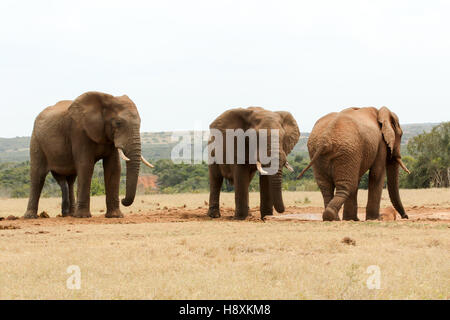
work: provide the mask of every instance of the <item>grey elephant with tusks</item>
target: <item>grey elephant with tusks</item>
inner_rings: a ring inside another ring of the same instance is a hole
[[[221,158],[217,153],[219,151],[223,157],[220,162],[210,163],[209,168],[210,194],[208,215],[213,218],[220,217],[219,198],[222,185],[224,178],[234,185],[235,193],[235,219],[245,219],[248,215],[249,184],[257,170],[260,174],[260,205],[261,219],[268,215],[273,215],[273,207],[278,212],[284,212],[285,208],[282,197],[282,171],[285,166],[289,171],[293,171],[287,160],[288,155],[299,140],[300,132],[296,121],[290,113],[285,111],[274,112],[258,107],[250,107],[248,108],[237,108],[226,111],[211,123],[210,129],[220,133],[224,138],[220,148],[212,148],[211,156],[215,158]],[[255,161],[250,161],[250,139],[244,140],[245,145],[242,163],[237,162],[238,152],[237,137],[232,138],[234,151],[227,149],[227,130],[246,132],[254,132],[258,145],[255,153],[256,157]],[[261,163],[260,154],[270,155],[271,159],[270,163]],[[260,145],[263,132],[267,133],[267,144]],[[267,166],[275,164],[274,172],[270,173]],[[210,147],[216,143],[212,136],[209,143]],[[233,155],[231,161],[226,161],[231,152]],[[272,151],[273,142],[279,146]],[[274,132],[278,134],[275,141],[271,138],[275,137]]]
[[[140,126],[141,120],[136,106],[130,98],[125,95],[118,97],[99,92],[86,92],[73,101],[61,101],[43,110],[36,119],[30,144],[31,187],[28,205],[24,218],[37,218],[38,205],[41,192],[47,175],[50,171],[62,189],[62,216],[91,217],[90,206],[90,187],[95,164],[99,160],[103,160],[107,212],[105,217],[112,218],[123,217],[119,203],[119,191],[121,167],[120,158],[126,161],[127,172],[126,177],[126,194],[121,203],[125,206],[130,206],[134,201],[141,161],[152,168],[153,166],[141,156]],[[74,181],[78,178],[77,202],[74,195]]]

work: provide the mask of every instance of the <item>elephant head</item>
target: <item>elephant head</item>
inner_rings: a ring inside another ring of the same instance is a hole
[[[225,133],[225,129],[241,129],[245,131],[252,128],[256,131],[258,142],[260,138],[260,133],[262,129],[266,129],[267,135],[267,146],[266,154],[272,158],[277,160],[278,168],[273,175],[268,175],[263,166],[268,164],[261,164],[259,157],[260,152],[259,147],[259,143],[256,151],[257,157],[255,166],[262,176],[262,183],[268,183],[270,187],[266,189],[271,190],[271,196],[262,194],[262,198],[272,198],[275,209],[279,212],[284,212],[284,205],[282,197],[282,168],[286,166],[289,170],[293,170],[287,162],[287,156],[292,150],[299,139],[300,135],[299,129],[296,121],[290,113],[284,111],[272,112],[259,107],[251,107],[249,108],[240,108],[229,110],[224,113],[211,124],[210,128],[218,129]],[[278,154],[271,155],[271,133],[274,129],[278,130],[279,138],[279,149]],[[266,188],[261,188],[261,192],[265,192]],[[248,150],[248,144],[246,144],[246,150]],[[247,161],[249,156],[246,156]]]
[[[137,108],[131,99],[125,95],[118,97],[99,92],[87,92],[75,99],[69,107],[69,115],[81,129],[85,132],[89,139],[98,144],[110,144],[114,145],[121,158],[125,160],[127,164],[126,185],[126,195],[122,202],[123,205],[130,206],[134,201],[141,161],[150,166],[151,166],[141,155],[140,125],[141,121]]]
[[[384,106],[378,110],[378,122],[379,122],[383,138],[387,145],[387,153],[386,166],[388,190],[391,201],[395,208],[403,218],[407,217],[399,195],[399,166],[409,174],[410,173],[404,164],[401,158],[400,149],[401,138],[403,134],[397,115]]]

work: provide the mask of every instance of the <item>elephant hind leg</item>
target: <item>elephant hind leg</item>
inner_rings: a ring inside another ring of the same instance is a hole
[[[350,220],[359,221],[358,217],[357,216],[358,207],[357,202],[357,190],[353,191],[345,202],[344,205],[343,216],[343,220]]]
[[[32,156],[31,159],[30,177],[31,183],[29,199],[26,212],[24,218],[30,219],[39,217],[37,215],[40,196],[45,182],[46,177],[48,173],[47,165],[44,154],[38,148],[34,143],[32,138],[30,146]]]
[[[357,210],[356,195],[359,183],[359,169],[358,171],[360,161],[358,159],[346,158],[341,158],[338,163],[334,163],[334,168],[331,170],[336,191],[334,196],[328,204],[323,214],[323,220],[326,221],[339,220],[339,212],[343,204],[348,202],[347,214],[343,217],[346,218],[349,213],[352,218],[356,217]]]
[[[336,188],[336,193],[326,207],[324,212],[323,213],[323,220],[326,221],[332,221],[334,220],[339,221],[340,219],[338,214],[341,208],[344,203],[348,198],[350,196],[350,192],[346,189],[341,186],[337,185]]]
[[[317,179],[320,191],[321,191],[323,198],[324,204],[324,208],[326,208],[334,196],[335,187],[333,182],[329,180],[321,179]]]
[[[314,174],[318,185],[323,197],[324,205],[325,210],[323,214],[323,220],[336,220],[337,214],[334,214],[334,212],[329,210],[327,212],[327,208],[334,197],[335,189],[335,185],[331,176],[317,167],[314,167]]]
[[[69,215],[70,209],[69,187],[68,183],[67,178],[66,176],[60,175],[52,171],[52,175],[55,179],[60,187],[62,192],[62,216],[64,217]]]

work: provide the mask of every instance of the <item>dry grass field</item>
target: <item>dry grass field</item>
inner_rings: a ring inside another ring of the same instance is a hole
[[[56,216],[59,212],[60,199],[42,199],[40,208],[52,217],[48,219],[0,221],[0,299],[217,299],[450,299],[450,189],[430,189],[426,190],[400,190],[410,220],[355,222],[328,222],[316,221],[320,218],[322,199],[318,192],[284,192],[284,198],[288,207],[285,214],[275,216],[265,222],[259,221],[257,209],[259,194],[251,194],[251,217],[245,221],[232,220],[233,194],[224,194],[221,199],[224,204],[223,217],[215,221],[206,216],[208,194],[151,195],[138,197],[132,207],[124,209],[125,219],[107,219],[103,217],[104,197],[92,198],[94,217],[89,219],[61,218]],[[0,217],[21,216],[26,208],[26,199],[1,199],[0,204]],[[81,288],[77,290],[67,289],[66,282],[70,275],[66,269],[72,265],[79,266],[81,273]],[[366,272],[369,265],[379,268],[380,289],[369,289],[366,282],[372,275]],[[360,218],[364,220],[364,209],[367,193],[361,190],[359,200],[361,209]],[[387,194],[383,194],[382,213],[391,211]]]

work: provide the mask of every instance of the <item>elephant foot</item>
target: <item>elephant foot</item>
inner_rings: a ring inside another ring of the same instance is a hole
[[[273,212],[261,212],[261,220],[264,220],[266,216],[273,216]]]
[[[61,213],[62,217],[69,217],[74,216],[74,212],[72,211],[62,211]]]
[[[24,214],[24,218],[27,219],[37,219],[38,217],[37,212],[35,211],[28,211]]]
[[[76,218],[88,218],[92,217],[92,216],[89,210],[85,209],[79,209],[77,210],[76,210],[73,216]]]
[[[234,217],[235,220],[245,220],[248,216],[249,211],[249,207],[247,206],[236,206]]]
[[[409,219],[408,215],[407,214],[403,214],[405,215],[401,216],[402,219]]]
[[[261,208],[260,210],[261,216],[269,216],[273,215],[273,208]]]
[[[343,220],[348,221],[359,221],[361,220],[357,217],[344,217]]]
[[[338,215],[332,209],[328,208],[323,212],[323,221],[338,221],[340,220]]]
[[[366,214],[366,221],[371,220],[380,220],[380,216],[373,215],[367,216]]]
[[[107,211],[107,213],[105,215],[106,218],[123,218],[124,216],[122,212],[121,213],[120,209],[116,209],[116,210]]]
[[[212,218],[219,218],[221,216],[219,208],[209,208],[208,213],[207,215]]]

